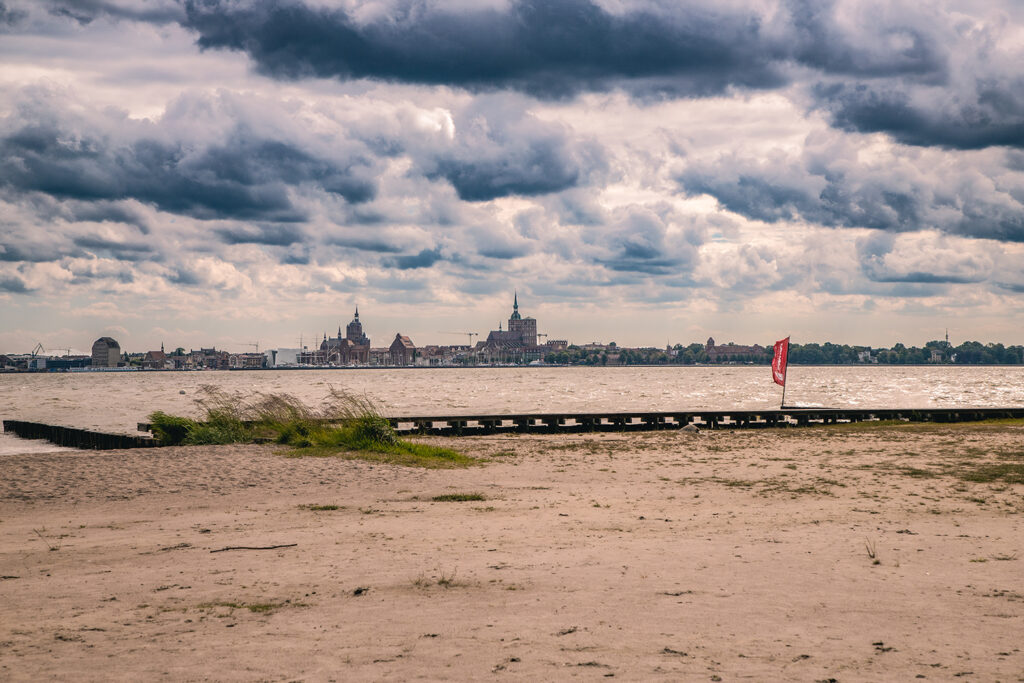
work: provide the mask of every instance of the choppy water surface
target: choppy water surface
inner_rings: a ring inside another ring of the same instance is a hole
[[[714,367],[512,368],[264,371],[250,372],[196,372],[17,374],[0,375],[0,417],[130,433],[155,409],[184,415],[195,413],[194,399],[202,385],[209,384],[230,392],[286,392],[312,404],[324,399],[330,385],[374,398],[392,415],[440,415],[523,412],[712,409],[760,409],[778,407],[782,389],[771,382],[769,368],[762,366]],[[1024,367],[900,367],[793,367],[788,372],[787,405],[890,408],[1024,405]],[[0,444],[4,451],[12,439],[8,435]]]

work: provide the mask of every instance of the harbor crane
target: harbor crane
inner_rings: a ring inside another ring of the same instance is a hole
[[[473,336],[479,336],[480,333],[459,331],[460,332],[447,331],[443,331],[439,334],[447,334],[468,335],[468,346],[471,347],[473,346]]]
[[[259,351],[259,341],[255,341],[257,342],[244,344],[244,345],[252,347],[255,347],[255,352],[258,353]]]
[[[36,358],[40,352],[45,353],[45,350],[41,343],[37,342],[36,346],[34,348],[31,352],[31,358]]]

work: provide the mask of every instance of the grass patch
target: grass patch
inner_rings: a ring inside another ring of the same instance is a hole
[[[435,502],[459,502],[482,501],[486,500],[482,494],[476,493],[456,493],[452,494],[445,494],[434,496],[431,500]]]
[[[885,420],[842,423],[837,423],[826,425],[811,425],[810,429],[818,429],[831,431],[850,432],[880,430],[912,430],[921,432],[954,431],[960,432],[965,431],[982,430],[994,427],[1013,426],[1024,427],[1024,418],[995,418],[986,420],[942,423],[936,422],[918,422],[898,420]]]
[[[202,420],[170,415],[158,410],[150,415],[154,437],[163,445],[187,445],[273,442],[294,447],[296,455],[333,456],[346,454],[350,457],[394,464],[434,468],[462,467],[481,462],[449,449],[402,440],[371,400],[332,388],[320,407],[310,407],[288,394],[253,394],[251,398],[222,391],[205,384],[196,403],[206,417]]]
[[[341,509],[343,509],[342,506],[331,504],[320,505],[314,504],[299,505],[300,508],[312,511],[335,511]]]
[[[473,466],[482,463],[479,459],[464,455],[450,449],[401,440],[397,446],[389,448],[376,448],[364,450],[343,450],[336,447],[315,447],[297,448],[287,453],[287,457],[332,457],[432,469],[444,469]]]
[[[964,481],[980,483],[988,483],[1000,481],[1010,484],[1024,484],[1024,463],[995,463],[957,470],[955,474],[958,478]]]
[[[279,603],[248,603],[232,601],[215,601],[211,602],[207,602],[197,605],[197,609],[209,611],[218,608],[226,608],[230,610],[245,609],[258,614],[267,614],[284,607],[303,606],[302,604],[289,602]]]
[[[895,468],[897,473],[906,476],[914,478],[933,478],[938,476],[934,471],[907,466]]]

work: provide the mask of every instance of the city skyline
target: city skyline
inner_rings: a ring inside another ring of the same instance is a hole
[[[367,346],[384,347],[396,334],[408,337],[416,335],[403,334],[399,327],[381,335],[367,334],[370,327],[365,326],[355,304],[352,320],[336,324],[336,334],[329,329],[307,335],[300,333],[297,342],[276,344],[257,341],[230,342],[225,345],[212,344],[209,339],[192,344],[182,344],[175,340],[161,340],[158,344],[144,347],[146,351],[165,350],[169,353],[176,348],[183,348],[187,352],[205,348],[215,348],[239,353],[275,349],[318,349],[320,345],[359,335]],[[421,342],[418,346],[443,346],[458,347],[465,346],[472,340],[471,346],[481,345],[495,335],[509,334],[514,318],[518,319],[520,314],[517,294],[514,294],[510,320],[499,320],[496,330],[480,333],[473,331],[436,331],[434,336]],[[630,348],[656,348],[709,344],[714,341],[713,336],[706,339],[668,340],[662,347],[655,343],[628,344],[619,342],[615,339],[563,339],[569,346],[608,345]],[[66,340],[53,347],[37,341],[43,352],[54,355],[90,355],[89,349],[68,344]],[[813,339],[809,340],[793,340],[796,345],[828,343],[877,349],[885,349],[904,342],[898,341],[888,345],[857,344],[838,339]],[[769,340],[721,338],[715,343],[728,345],[752,342],[759,344]],[[906,342],[904,346],[922,346],[927,342],[943,341],[950,346],[949,329],[941,336],[932,337],[919,344]],[[965,339],[960,342],[1003,343],[998,340]],[[143,354],[142,347],[129,349],[125,345],[124,353]],[[537,332],[539,336],[551,340],[558,336],[549,333]],[[533,330],[538,331],[536,318],[528,314]],[[534,336],[529,343],[544,345],[544,341]],[[29,350],[6,350],[7,353],[28,354]],[[385,339],[381,344],[372,344],[373,339]],[[462,341],[451,340],[452,337],[467,338]]]
[[[384,341],[399,332],[422,344],[460,344],[456,331],[486,334],[507,317],[513,290],[541,333],[572,341],[655,347],[707,339],[764,344],[778,338],[883,347],[942,339],[1021,344],[1024,287],[1024,6],[1011,0],[914,2],[765,0],[720,2],[460,0],[185,2],[177,0],[2,0],[0,18],[0,351],[87,347],[106,334],[133,350],[175,345],[289,347],[345,324],[358,303],[371,339]]]

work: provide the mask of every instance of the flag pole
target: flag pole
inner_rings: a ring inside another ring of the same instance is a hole
[[[785,408],[786,379],[788,372],[788,361],[783,373],[783,388],[782,397],[780,405],[780,410]]]
[[[785,339],[775,342],[773,349],[772,366],[772,375],[774,383],[783,385],[782,399],[780,405],[780,410],[785,408],[785,397],[786,383],[788,372],[788,350],[790,338],[788,335]]]
[[[785,395],[787,382],[788,372],[788,343],[790,339],[790,336],[787,336],[787,357],[785,366],[783,370],[783,389],[782,400],[780,405],[780,409],[785,409]]]

